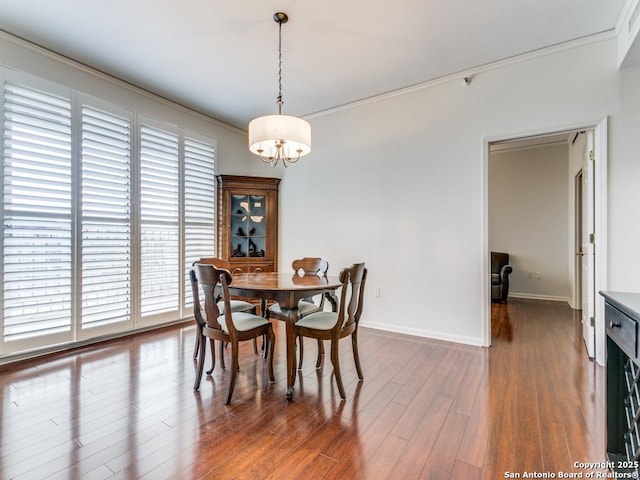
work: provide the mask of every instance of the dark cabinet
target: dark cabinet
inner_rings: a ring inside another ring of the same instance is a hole
[[[229,260],[232,270],[245,272],[276,271],[278,243],[278,191],[280,179],[276,178],[224,175],[216,175],[218,192],[217,212],[218,228],[218,257]]]
[[[606,446],[610,469],[621,474],[621,478],[636,478],[640,471],[640,362],[638,356],[638,325],[640,321],[640,294],[611,292],[600,292],[605,298],[606,363]]]

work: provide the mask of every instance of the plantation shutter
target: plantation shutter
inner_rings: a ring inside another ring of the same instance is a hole
[[[185,249],[184,253],[186,274],[185,275],[185,306],[192,306],[192,297],[189,273],[192,263],[202,257],[215,255],[215,176],[214,171],[215,149],[213,144],[190,138],[184,138],[184,155],[185,161],[184,172],[184,211]]]
[[[131,210],[130,168],[131,162],[131,120],[85,105],[82,108],[82,178],[81,215],[82,247],[82,328],[95,327],[120,322],[130,322],[131,308]]]
[[[140,136],[141,174],[141,312],[143,316],[147,315],[165,313],[178,310],[179,302],[180,269],[179,236],[179,146],[177,135],[143,124]]]
[[[1,266],[0,275],[0,358],[75,343],[181,320],[191,313],[191,289],[187,271],[195,259],[215,254],[216,219],[215,214],[215,140],[172,123],[172,119],[150,119],[133,110],[113,104],[40,78],[0,66],[0,123],[3,160],[0,185],[2,233],[0,237]]]
[[[57,334],[69,335],[72,324],[72,188],[71,137],[71,103],[69,98],[8,82],[4,86],[4,94],[3,239],[3,340],[7,342]]]

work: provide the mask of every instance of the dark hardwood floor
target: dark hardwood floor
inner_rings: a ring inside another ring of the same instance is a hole
[[[231,404],[225,408],[223,401],[228,375],[217,366],[213,376],[204,378],[199,394],[192,391],[194,327],[175,327],[3,369],[0,379],[1,409],[0,479],[268,479],[499,479],[526,472],[584,472],[574,462],[604,462],[604,420],[603,369],[587,359],[582,342],[579,317],[565,303],[513,300],[507,305],[493,305],[493,347],[486,349],[361,328],[359,342],[365,380],[358,383],[348,339],[342,340],[341,357],[347,400],[340,401],[328,356],[321,370],[314,369],[316,347],[313,341],[306,341],[304,368],[298,374],[292,403],[285,400],[284,329],[276,322],[275,384],[269,384],[262,359],[254,355],[250,341],[241,351],[241,368]]]

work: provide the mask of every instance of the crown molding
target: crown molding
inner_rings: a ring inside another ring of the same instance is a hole
[[[241,129],[218,120],[211,116],[186,106],[113,76],[44,47],[0,29],[0,40],[9,42],[15,45],[51,59],[79,71],[111,84],[183,112],[197,117],[203,120],[239,134],[246,135],[246,130]],[[15,66],[11,65],[4,65],[14,70],[17,70]]]
[[[580,47],[616,38],[616,30],[611,30],[603,32],[578,39],[547,47],[475,67],[399,89],[366,98],[331,108],[305,115],[304,119],[311,119],[377,102],[429,88],[454,81],[463,81],[466,77],[470,77],[509,66]]]

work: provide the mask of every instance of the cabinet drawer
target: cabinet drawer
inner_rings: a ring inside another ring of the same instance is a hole
[[[632,359],[636,359],[637,353],[637,324],[634,320],[606,302],[605,307],[605,313],[606,331],[609,337],[614,340],[623,351]]]
[[[235,263],[231,262],[231,271],[232,275],[238,273],[252,273],[271,272],[275,271],[273,264],[269,263],[265,264],[257,264]]]

